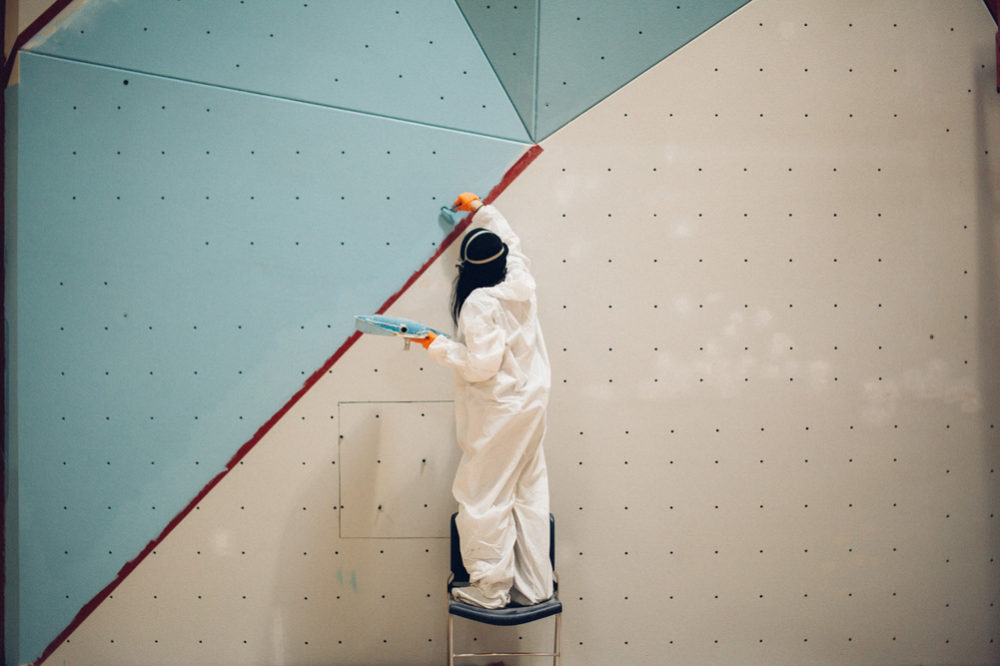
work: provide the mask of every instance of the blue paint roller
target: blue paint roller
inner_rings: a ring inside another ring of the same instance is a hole
[[[409,349],[411,340],[426,338],[430,334],[449,336],[422,323],[411,320],[381,315],[355,315],[355,328],[363,333],[379,335],[400,337],[404,338],[404,349]]]
[[[461,211],[449,206],[442,206],[440,211],[439,218],[441,219],[447,224],[453,227],[457,225],[465,216],[469,214],[467,211]]]

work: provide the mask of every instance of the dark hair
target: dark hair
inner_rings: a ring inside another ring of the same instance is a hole
[[[458,325],[459,315],[466,299],[476,288],[493,286],[502,282],[506,275],[506,260],[508,248],[495,233],[482,229],[476,229],[464,237],[460,250],[460,257],[462,262],[459,266],[459,274],[455,280],[452,301],[452,315],[454,323]]]

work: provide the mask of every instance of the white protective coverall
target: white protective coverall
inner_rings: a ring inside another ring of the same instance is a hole
[[[501,284],[473,289],[461,308],[455,340],[439,335],[427,348],[433,360],[455,369],[456,431],[462,454],[452,489],[459,506],[457,521],[464,563],[483,606],[497,609],[510,603],[512,587],[518,603],[536,603],[553,596],[553,574],[549,554],[549,497],[547,473],[542,444],[546,428],[546,414],[550,385],[550,365],[537,315],[535,283],[517,237],[504,217],[492,206],[482,206],[473,217],[473,226],[483,226],[497,234],[508,246],[507,273]]]

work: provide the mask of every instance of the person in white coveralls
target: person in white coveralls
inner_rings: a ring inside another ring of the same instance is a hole
[[[432,359],[455,370],[456,435],[462,454],[452,489],[459,506],[457,522],[464,565],[470,575],[470,586],[453,588],[454,599],[486,608],[502,608],[512,603],[529,606],[553,596],[553,573],[549,555],[549,488],[543,448],[550,383],[550,365],[537,315],[535,282],[517,236],[495,206],[485,205],[472,193],[463,193],[455,203],[455,209],[474,212],[472,225],[461,243],[459,273],[453,294],[452,311],[457,331],[454,339],[433,334],[420,341]]]

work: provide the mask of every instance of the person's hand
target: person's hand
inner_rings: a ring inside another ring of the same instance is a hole
[[[429,349],[429,347],[436,338],[438,336],[432,332],[428,332],[427,337],[423,338],[414,339],[418,344],[422,345],[425,349]]]
[[[472,211],[483,205],[479,197],[473,193],[469,192],[464,192],[458,196],[452,207],[457,210],[466,211]]]

